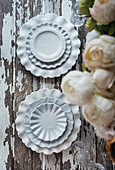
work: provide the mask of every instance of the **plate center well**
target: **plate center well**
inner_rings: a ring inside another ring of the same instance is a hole
[[[56,139],[63,134],[67,125],[67,119],[64,111],[58,106],[54,104],[48,103],[44,103],[37,107],[33,112],[30,119],[31,128],[33,132],[38,138],[43,140],[46,141],[51,141]]]
[[[45,30],[41,31],[37,31],[39,32],[33,37],[32,44],[32,51],[33,53],[36,57],[37,58],[42,61],[47,62],[52,62],[60,58],[63,54],[65,46],[65,41],[56,31],[52,30]]]
[[[42,125],[46,130],[50,130],[54,128],[55,128],[55,127],[57,123],[57,121],[55,115],[49,113],[45,113],[47,114],[42,115],[40,121]]]

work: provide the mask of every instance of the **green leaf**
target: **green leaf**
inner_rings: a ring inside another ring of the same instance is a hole
[[[101,34],[105,34],[115,36],[115,21],[112,22],[107,25],[96,25],[95,30],[101,33]]]
[[[94,0],[79,0],[79,9],[78,9],[80,13],[87,16],[88,17],[92,16],[90,14],[89,7],[92,7],[94,3]]]
[[[112,91],[112,90],[108,88],[108,89],[105,90],[109,93],[113,92]]]
[[[91,31],[96,27],[97,22],[96,22],[91,16],[90,19],[86,22],[85,27]]]

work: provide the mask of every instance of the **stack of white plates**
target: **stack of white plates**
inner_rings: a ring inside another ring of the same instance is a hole
[[[56,90],[43,89],[36,92],[33,92],[31,95],[27,96],[25,100],[21,103],[19,107],[19,111],[17,113],[16,125],[19,137],[20,137],[25,145],[35,151],[39,153],[42,152],[45,154],[52,154],[53,152],[57,153],[63,150],[68,148],[71,144],[77,137],[77,135],[80,129],[81,122],[79,118],[78,106],[72,105],[69,104],[64,96],[65,95]]]
[[[23,26],[20,32],[20,37],[19,35],[17,43],[18,45],[17,52],[19,59],[20,57],[21,62],[25,67],[29,71],[36,76],[42,76],[45,78],[49,77],[51,78],[60,76],[62,74],[66,73],[75,63],[78,57],[80,44],[80,40],[78,38],[78,33],[74,28],[72,24],[67,22],[65,18],[58,16],[54,14],[48,14],[44,15],[39,15],[31,19],[26,23]]]

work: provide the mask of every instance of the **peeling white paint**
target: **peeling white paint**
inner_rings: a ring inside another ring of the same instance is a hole
[[[36,91],[37,89],[37,84],[38,78],[37,77],[33,77],[33,91]]]
[[[11,140],[12,152],[14,158],[15,155],[14,148],[15,136],[14,138],[15,134],[15,124],[13,122],[12,126],[13,132],[13,138],[12,136]]]
[[[16,1],[18,5],[17,11],[17,15],[18,17],[16,21],[16,24],[19,29],[18,31],[20,31],[21,26],[23,25],[22,20],[24,15],[24,11],[22,6],[21,5],[21,1],[19,0]]]
[[[6,128],[8,128],[10,124],[10,122],[8,106],[6,108],[5,103],[5,93],[8,88],[8,84],[7,86],[5,79],[6,79],[6,75],[8,78],[10,75],[8,68],[7,71],[7,75],[5,73],[5,65],[4,60],[6,60],[8,65],[12,62],[12,54],[11,45],[12,37],[11,33],[12,27],[12,15],[11,17],[9,12],[8,14],[4,14],[3,24],[2,33],[2,43],[3,45],[1,47],[1,58],[2,66],[0,68],[0,89],[1,87],[0,94],[0,99],[1,97],[0,103],[0,107],[1,111],[0,116],[0,120],[2,120],[0,124],[0,146],[1,150],[0,159],[0,170],[4,170],[6,169],[6,165],[4,164],[8,161],[7,160],[9,153],[9,147],[8,142],[5,143],[5,147],[4,145],[4,143],[6,136],[7,136],[5,132]],[[10,91],[12,91],[12,88],[10,84]],[[2,75],[4,75],[4,78],[2,78]]]
[[[65,161],[66,162],[69,160],[71,164],[71,169],[74,170],[76,169],[76,166],[73,161],[73,157],[72,154],[69,154],[70,149],[71,150],[70,146],[69,148],[63,151],[63,160],[62,158],[63,165]]]
[[[30,0],[27,0],[26,5],[25,3],[25,7],[27,7],[27,11],[25,11],[26,13],[25,21],[26,23],[29,19],[30,15],[30,11],[29,4]]]
[[[7,160],[9,153],[9,147],[8,142],[5,143],[5,147],[4,145],[4,143],[6,136],[7,136],[5,132],[6,128],[8,128],[10,124],[9,118],[9,114],[8,107],[5,107],[5,92],[8,88],[8,87],[5,83],[5,73],[4,62],[2,59],[2,67],[0,67],[0,121],[1,119],[0,124],[0,170],[4,170],[6,169],[6,165],[4,164],[8,161]],[[2,75],[4,75],[4,77],[2,80]]]
[[[68,22],[70,22],[70,18],[72,13],[72,1],[70,0],[63,0],[62,3],[62,16],[65,17]]]
[[[21,4],[21,1],[19,0],[17,0],[18,7],[17,10],[17,15],[18,17],[16,21],[16,24],[19,29],[18,30],[19,32],[18,33],[19,35],[20,29],[22,26],[23,25],[22,20],[23,20],[23,18],[26,23],[29,19],[30,17],[30,13],[29,2],[31,1],[27,0],[26,4],[25,2],[25,6],[27,9],[25,12],[25,18],[24,15],[24,10]],[[26,78],[26,75],[23,75],[23,71],[19,70],[18,73],[16,81],[16,87],[19,88],[19,92],[20,92],[25,89],[22,88],[24,88],[22,82],[23,78]],[[25,83],[29,83],[28,82],[27,78]]]
[[[46,155],[42,154],[43,158],[42,159],[42,169],[45,170],[45,162],[46,164],[45,160],[45,156]]]
[[[18,73],[16,81],[16,86],[19,90],[20,93],[23,89],[22,78],[23,80],[23,72],[19,70]]]
[[[0,68],[0,88],[1,86],[0,95],[1,100],[0,103],[0,110],[1,108],[0,120],[2,120],[0,124],[1,133],[0,134],[0,146],[1,150],[0,159],[0,170],[4,170],[6,169],[6,165],[4,164],[8,161],[7,160],[9,153],[9,146],[7,141],[4,147],[4,143],[6,136],[5,130],[9,127],[10,123],[9,110],[8,105],[6,108],[5,103],[5,93],[9,86],[10,92],[11,95],[14,91],[14,84],[7,85],[6,79],[6,75],[7,77],[7,78],[11,76],[8,68],[6,68],[5,69],[5,65],[4,60],[6,60],[8,65],[10,65],[12,61],[12,55],[14,58],[15,53],[15,49],[11,45],[12,40],[14,40],[15,39],[13,33],[15,33],[15,28],[13,24],[15,20],[15,17],[12,17],[9,12],[8,14],[4,14],[3,24],[2,33],[2,43],[3,45],[1,47],[1,59],[2,65]],[[14,157],[14,137],[12,138],[11,136],[11,147],[13,155]],[[5,70],[7,69],[7,75],[5,73]],[[14,125],[12,125],[13,130],[14,132]],[[2,78],[2,75],[4,75],[4,78]],[[13,77],[15,74],[14,72]],[[13,9],[15,9],[14,7]]]
[[[2,41],[3,45],[1,47],[1,58],[7,59],[10,65],[12,59],[11,50],[10,52],[11,47],[11,43],[12,37],[11,33],[12,27],[12,16],[11,18],[10,13],[6,14],[8,15],[4,14],[3,24],[2,35]]]
[[[42,3],[42,7],[41,11],[42,15],[46,14],[47,13],[52,13],[53,11],[53,5],[52,1],[47,0],[43,0]]]

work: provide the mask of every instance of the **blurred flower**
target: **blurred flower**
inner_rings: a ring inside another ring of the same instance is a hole
[[[110,71],[102,69],[97,69],[93,74],[92,78],[94,82],[98,88],[103,89],[111,88],[114,82],[115,78],[114,73]]]
[[[88,103],[92,96],[94,91],[94,87],[92,82],[90,81],[92,81],[91,74],[87,72],[73,71],[69,72],[62,80],[62,82],[61,86],[64,93],[66,97],[71,104],[83,105],[87,103]]]
[[[96,126],[95,127],[95,131],[97,135],[98,136],[102,138],[106,138],[108,140],[112,140],[112,139],[115,135],[115,119],[113,118],[112,122],[110,122],[107,126],[103,127],[105,126],[98,126],[100,125]]]
[[[115,99],[115,84],[112,84],[114,85],[110,88],[104,89],[100,89],[96,87],[95,86],[95,91],[99,94],[107,98],[114,99]]]
[[[84,54],[83,58],[84,56],[84,61],[87,67],[92,70],[96,68],[103,68],[110,69],[115,71],[115,38],[107,35],[101,35],[99,38],[95,39],[94,39],[91,41],[90,41],[85,50]]]
[[[86,48],[88,44],[88,43],[94,39],[97,38],[99,38],[100,34],[101,33],[96,32],[98,31],[93,30],[92,31],[87,33],[86,40]]]
[[[97,24],[102,25],[106,25],[113,21],[115,21],[115,0],[95,0],[94,4],[92,8],[89,8],[90,12],[91,16],[92,14],[93,19],[97,21]]]
[[[88,104],[84,105],[83,108],[83,115],[87,121],[91,123],[94,127],[97,126],[107,126],[111,121],[112,123],[112,121],[115,116],[115,110],[114,105],[112,101],[99,95],[94,95]]]

